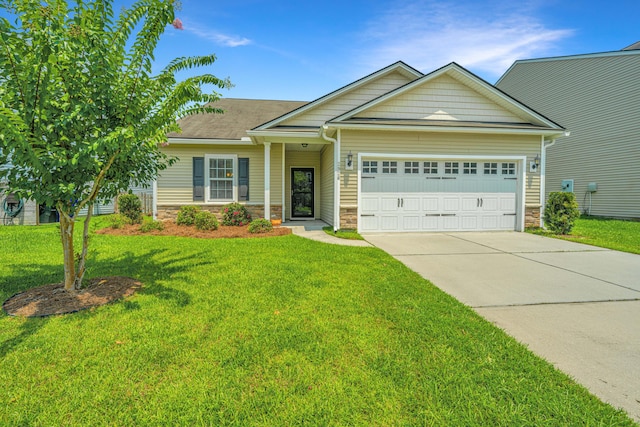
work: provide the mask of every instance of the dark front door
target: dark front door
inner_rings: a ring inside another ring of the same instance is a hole
[[[291,218],[314,218],[314,169],[310,168],[292,168],[291,181],[291,199],[292,209]]]

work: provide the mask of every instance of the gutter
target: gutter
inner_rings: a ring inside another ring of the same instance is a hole
[[[337,138],[331,138],[325,133],[329,128],[329,126],[325,124],[322,128],[320,136],[325,140],[333,144],[334,148],[334,220],[333,229],[335,234],[339,228],[340,220],[340,179],[340,130],[338,130]]]

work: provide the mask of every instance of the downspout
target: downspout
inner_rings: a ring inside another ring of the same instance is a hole
[[[550,141],[549,142],[542,137],[541,148],[541,157],[540,180],[540,197],[541,203],[540,222],[540,226],[544,229],[544,212],[546,205],[546,159],[547,155],[546,152],[547,148],[553,146],[556,142],[555,138]],[[566,131],[564,135],[569,137],[570,132]]]
[[[321,137],[327,141],[333,143],[334,149],[334,202],[333,200],[334,208],[334,215],[333,226],[334,234],[339,229],[340,219],[340,164],[340,130],[338,130],[337,138],[331,138],[326,135],[326,131],[328,130],[328,125],[322,125]]]

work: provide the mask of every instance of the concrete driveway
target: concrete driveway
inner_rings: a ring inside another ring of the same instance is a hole
[[[636,422],[640,422],[640,256],[525,233],[507,232],[485,232],[481,233],[453,233],[369,234],[364,236],[367,241],[387,252],[460,301],[471,307],[482,316],[498,326],[583,385],[603,400],[627,411]]]

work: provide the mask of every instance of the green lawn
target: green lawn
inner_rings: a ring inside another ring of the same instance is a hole
[[[146,287],[128,300],[76,314],[38,319],[0,317],[0,425],[58,426],[235,425],[241,426],[446,425],[531,425],[634,425],[626,415],[605,404],[474,313],[378,249],[332,246],[291,235],[277,238],[208,240],[145,236],[124,237],[96,235],[92,238],[92,264],[87,276],[126,275],[141,279]],[[63,273],[56,226],[0,228],[0,247],[4,248],[0,271],[0,296],[2,300],[26,288],[57,281]]]
[[[545,233],[542,234],[567,240],[631,253],[640,254],[640,222],[593,217],[582,216],[576,222],[571,234],[566,236],[556,236]]]

